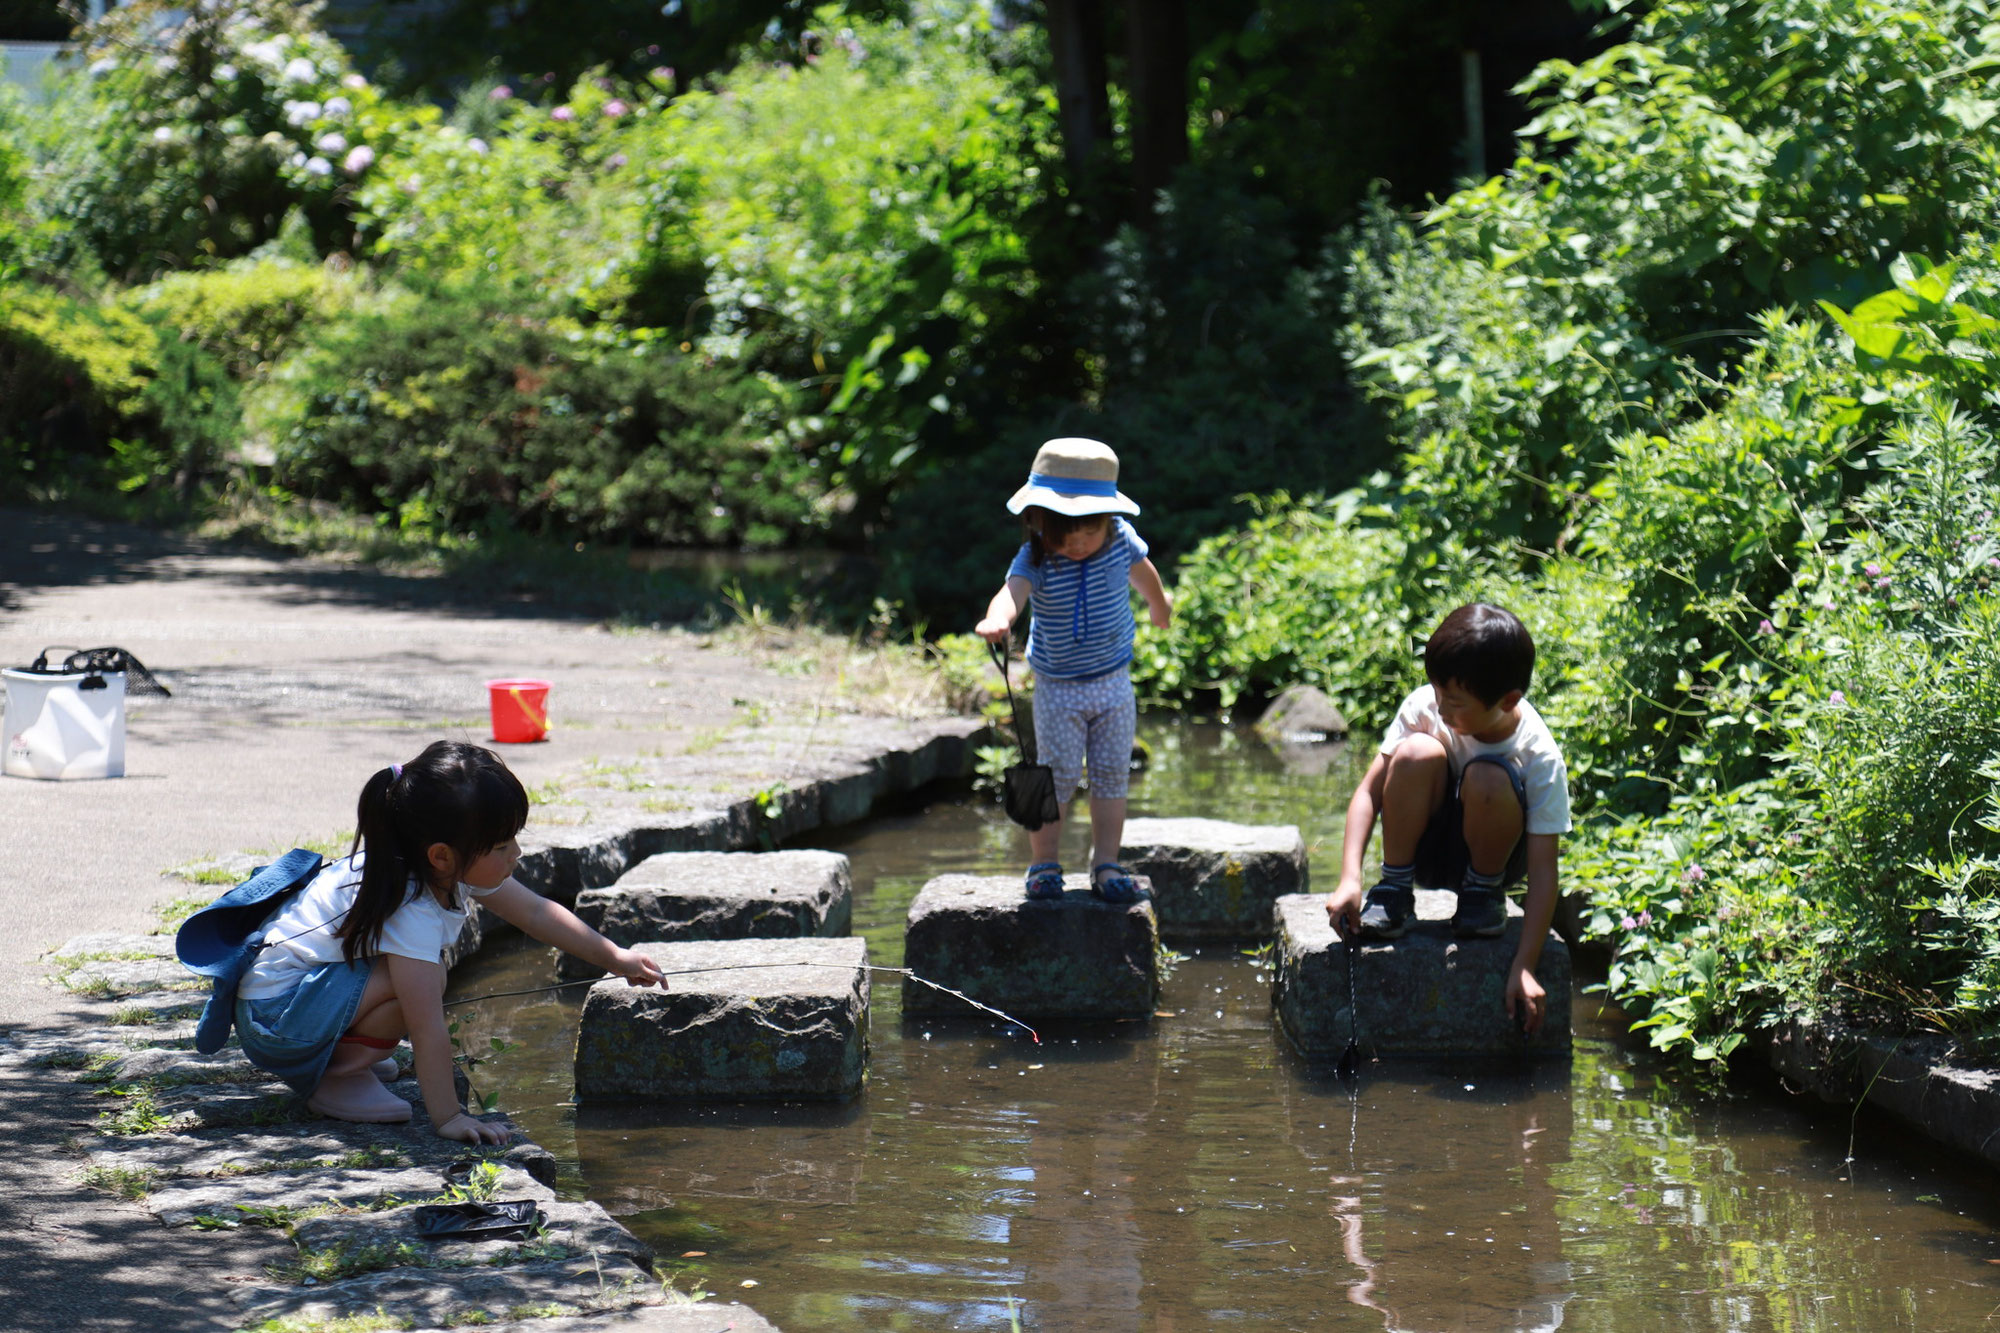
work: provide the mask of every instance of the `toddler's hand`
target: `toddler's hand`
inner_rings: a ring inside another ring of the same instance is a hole
[[[1171,607],[1166,605],[1149,605],[1149,614],[1150,622],[1156,629],[1165,630],[1171,627]]]
[[[504,1144],[512,1138],[511,1132],[503,1126],[491,1124],[474,1118],[464,1111],[460,1112],[436,1128],[436,1133],[442,1138],[476,1145],[488,1143]]]
[[[638,986],[658,985],[665,990],[662,971],[652,959],[631,950],[620,948],[614,956],[611,971],[627,980],[629,985]]]
[[[1007,640],[1011,632],[1011,626],[1008,621],[995,617],[989,617],[979,622],[975,629],[975,633],[990,643],[998,644]]]

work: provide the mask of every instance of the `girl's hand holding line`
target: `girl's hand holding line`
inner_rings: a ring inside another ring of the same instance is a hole
[[[614,954],[609,970],[626,979],[630,985],[637,986],[657,985],[665,989],[663,975],[656,962],[643,955],[627,949],[619,948]]]

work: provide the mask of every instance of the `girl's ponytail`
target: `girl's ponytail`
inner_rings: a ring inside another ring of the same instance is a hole
[[[387,919],[411,897],[413,874],[419,884],[429,877],[420,851],[402,831],[393,800],[403,767],[399,765],[377,771],[364,786],[357,803],[355,840],[349,857],[366,848],[355,902],[340,932],[345,958],[350,962],[378,951],[380,935]]]

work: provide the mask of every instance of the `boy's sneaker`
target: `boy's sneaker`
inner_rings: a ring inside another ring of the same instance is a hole
[[[1504,932],[1506,921],[1505,897],[1500,891],[1468,885],[1457,890],[1457,904],[1452,920],[1453,935],[1462,938],[1491,938],[1500,936]]]
[[[1364,899],[1358,934],[1362,939],[1396,939],[1405,933],[1414,914],[1414,890],[1379,883],[1367,891]]]

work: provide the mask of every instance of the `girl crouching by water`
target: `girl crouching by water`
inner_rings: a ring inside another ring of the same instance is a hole
[[[468,1143],[505,1142],[507,1131],[469,1116],[457,1100],[444,1006],[445,952],[457,941],[473,900],[536,939],[567,951],[637,985],[663,984],[655,963],[606,939],[561,906],[541,897],[511,877],[521,853],[515,837],[526,822],[529,801],[520,782],[493,752],[468,744],[439,740],[410,762],[380,770],[369,779],[359,797],[355,846],[347,857],[332,862],[264,924],[257,956],[238,987],[234,1019],[246,1057],[308,1097],[309,1109],[337,1119],[375,1123],[407,1122],[411,1105],[381,1085],[397,1068],[384,1054],[408,1036],[426,1110],[439,1136]]]

